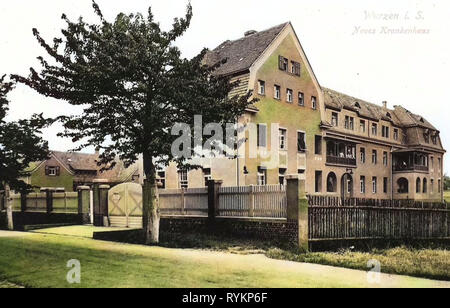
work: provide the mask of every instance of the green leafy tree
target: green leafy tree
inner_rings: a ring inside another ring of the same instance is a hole
[[[446,191],[450,190],[450,178],[446,173],[444,176],[444,190]]]
[[[6,200],[6,205],[8,209],[8,224],[12,230],[12,221],[11,206],[9,196],[11,189],[22,192],[28,192],[32,187],[20,179],[25,175],[24,171],[29,165],[32,162],[44,160],[48,157],[48,143],[41,138],[41,129],[51,123],[51,121],[42,117],[42,114],[33,116],[30,120],[6,121],[5,119],[7,115],[9,102],[7,95],[14,87],[14,83],[5,81],[5,76],[0,78],[0,190],[4,191],[4,196]]]
[[[174,161],[181,167],[190,167],[187,158],[173,155],[171,149],[172,143],[178,137],[170,134],[174,123],[185,123],[194,128],[194,115],[202,115],[203,122],[224,124],[235,120],[251,102],[248,97],[230,97],[229,92],[238,84],[230,82],[229,78],[215,76],[214,71],[220,64],[209,67],[202,65],[206,49],[192,59],[181,58],[179,49],[173,44],[189,27],[192,16],[192,6],[188,5],[185,18],[175,18],[171,30],[163,31],[155,21],[150,7],[147,15],[137,14],[119,14],[112,23],[106,20],[97,4],[93,1],[93,7],[99,19],[99,24],[89,24],[81,17],[74,23],[63,14],[67,27],[62,32],[63,37],[54,39],[51,45],[33,28],[33,33],[39,43],[46,51],[51,61],[38,57],[43,69],[39,72],[32,68],[29,77],[13,76],[18,82],[26,84],[40,93],[84,108],[83,114],[75,116],[63,116],[59,118],[65,129],[61,136],[70,137],[75,142],[82,142],[81,148],[92,146],[102,149],[99,164],[111,164],[117,155],[128,165],[136,161],[142,153],[145,177],[143,189],[143,222],[146,244],[159,242],[159,210],[157,202],[156,166]]]

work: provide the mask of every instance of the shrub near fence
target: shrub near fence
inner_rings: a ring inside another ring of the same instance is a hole
[[[309,237],[311,241],[330,240],[367,239],[438,239],[450,237],[449,229],[450,211],[446,204],[438,203],[415,202],[410,200],[393,200],[351,199],[344,200],[334,197],[309,196]]]

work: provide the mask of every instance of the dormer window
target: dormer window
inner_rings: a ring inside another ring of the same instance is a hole
[[[432,135],[432,138],[431,139],[433,144],[436,145],[437,143],[437,135]]]
[[[429,143],[430,142],[429,138],[430,134],[429,136],[429,131],[427,130],[425,130],[423,135],[424,137],[425,143]]]
[[[280,55],[279,58],[279,69],[283,71],[288,72],[288,66],[289,60],[286,58]]]
[[[392,118],[390,113],[388,112],[387,111],[386,115],[388,118]]]
[[[424,121],[425,123],[424,118],[421,117],[420,120],[420,122],[424,123]]]
[[[360,106],[359,102],[355,102],[354,105],[356,108],[361,109],[361,104]]]

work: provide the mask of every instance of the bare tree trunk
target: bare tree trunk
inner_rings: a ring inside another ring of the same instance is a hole
[[[10,188],[9,184],[6,183],[5,186],[5,198],[6,214],[7,224],[8,230],[14,230],[13,217],[12,203],[12,199],[10,195]]]
[[[151,158],[144,156],[144,170],[146,177],[144,181],[143,190],[143,218],[144,238],[144,242],[146,245],[157,244],[159,243],[159,236],[160,214],[158,198],[158,192],[156,182],[156,171]]]

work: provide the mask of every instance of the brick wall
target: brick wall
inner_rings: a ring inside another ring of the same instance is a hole
[[[285,220],[234,218],[217,218],[212,222],[204,217],[161,217],[160,230],[163,233],[173,234],[182,233],[197,233],[218,235],[222,237],[227,237],[243,239],[253,239],[282,242],[294,245],[298,245],[298,224],[295,222],[289,222]]]

